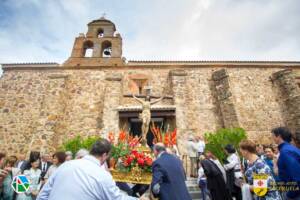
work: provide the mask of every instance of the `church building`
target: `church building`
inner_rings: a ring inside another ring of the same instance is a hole
[[[1,149],[14,154],[25,153],[31,150],[52,152],[67,139],[76,136],[100,135],[106,138],[109,132],[117,134],[122,128],[138,136],[141,132],[141,122],[139,115],[142,110],[141,104],[131,96],[134,94],[143,101],[148,94],[151,102],[165,97],[151,106],[151,120],[156,125],[169,130],[177,129],[178,145],[181,153],[185,153],[185,144],[189,135],[199,135],[208,132],[213,132],[221,128],[240,127],[245,129],[249,138],[262,143],[271,143],[271,129],[278,126],[287,126],[293,130],[300,128],[300,62],[276,61],[182,61],[171,60],[153,61],[126,60],[122,55],[122,39],[121,34],[117,33],[115,23],[102,17],[89,23],[87,32],[76,37],[70,57],[63,63],[20,63],[2,64],[3,74],[0,80],[0,145]],[[152,137],[149,131],[147,138],[151,143]]]

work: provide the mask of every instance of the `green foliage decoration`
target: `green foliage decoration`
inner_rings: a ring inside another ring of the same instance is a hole
[[[75,155],[77,151],[83,148],[89,150],[90,150],[92,146],[97,140],[101,140],[101,137],[99,136],[89,136],[85,138],[83,138],[79,135],[77,135],[77,136],[64,142],[64,143],[61,148],[62,150],[66,151],[70,151]]]
[[[205,137],[206,145],[205,150],[211,152],[221,161],[219,162],[223,162],[226,157],[227,157],[225,153],[224,148],[227,144],[232,144],[238,150],[239,145],[240,141],[247,138],[245,130],[241,128],[233,128],[227,129],[229,128],[223,128],[225,129],[220,129],[215,132],[217,133],[205,133]]]
[[[119,143],[117,144],[112,146],[111,157],[113,157],[116,161],[120,158],[125,156],[129,154],[130,152],[129,146],[124,143]]]

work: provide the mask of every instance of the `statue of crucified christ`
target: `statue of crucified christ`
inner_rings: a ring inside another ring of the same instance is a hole
[[[146,95],[142,95],[128,94],[123,96],[126,97],[132,97],[142,105],[142,112],[139,116],[139,118],[142,122],[142,128],[141,126],[142,132],[142,136],[141,134],[142,139],[142,143],[144,143],[144,145],[147,141],[146,137],[149,129],[149,127],[151,120],[151,105],[155,104],[159,102],[164,99],[173,99],[173,97],[168,95],[161,96],[155,96],[151,95],[151,87],[145,87],[146,93]],[[151,98],[154,98],[157,99],[151,102]],[[144,99],[146,100],[141,100]]]
[[[151,103],[150,96],[151,95],[147,95],[145,98],[145,100],[140,99],[133,94],[132,97],[140,103],[141,103],[142,107],[142,112],[139,116],[139,117],[142,121],[142,141],[146,142],[146,136],[148,132],[150,123],[151,121],[151,105],[155,104],[164,99],[165,97],[163,96],[156,100],[152,102]]]

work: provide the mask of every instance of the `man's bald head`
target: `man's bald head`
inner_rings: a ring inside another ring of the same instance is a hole
[[[162,143],[158,143],[156,144],[155,144],[153,148],[153,151],[156,157],[157,156],[162,152],[165,152],[166,150],[166,148],[164,144]]]

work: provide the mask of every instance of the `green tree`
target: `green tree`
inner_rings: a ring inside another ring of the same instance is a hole
[[[205,133],[205,139],[207,143],[206,144],[205,150],[208,151],[212,152],[222,163],[225,158],[226,158],[226,153],[225,155],[224,147],[228,144],[232,144],[237,149],[238,149],[240,141],[247,138],[245,130],[241,128],[233,128],[227,129],[223,128],[225,129],[220,129],[218,130],[214,133]]]
[[[64,142],[63,146],[60,148],[65,151],[70,151],[75,155],[77,151],[83,148],[89,150],[90,150],[92,146],[97,140],[101,140],[101,137],[99,136],[89,136],[85,138],[83,138],[79,135],[75,137]]]

